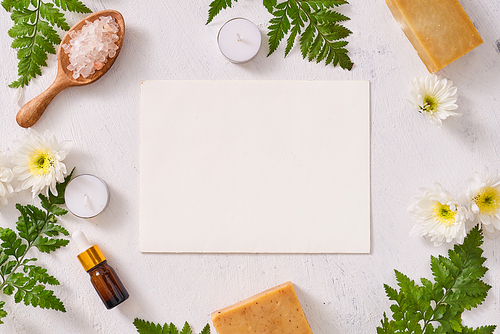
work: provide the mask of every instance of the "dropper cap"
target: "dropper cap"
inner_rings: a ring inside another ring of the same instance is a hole
[[[101,263],[106,260],[103,254],[97,245],[91,245],[86,237],[82,231],[76,230],[72,235],[72,239],[77,245],[81,253],[77,257],[82,265],[85,271],[88,271],[97,265]]]

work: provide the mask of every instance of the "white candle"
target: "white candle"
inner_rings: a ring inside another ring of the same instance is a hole
[[[223,55],[230,61],[234,63],[244,63],[249,61],[255,57],[260,49],[262,37],[261,38],[261,33],[255,24],[248,20],[243,18],[234,18],[225,23],[220,29],[217,40],[218,40],[219,48]]]
[[[94,217],[103,211],[106,207],[109,200],[109,191],[107,185],[101,180],[95,176],[87,174],[83,174],[72,179],[68,184],[65,191],[65,202],[68,210],[76,216],[82,218],[90,218]]]

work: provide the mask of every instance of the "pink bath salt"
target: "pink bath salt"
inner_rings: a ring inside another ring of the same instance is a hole
[[[62,47],[65,53],[68,54],[70,63],[67,69],[73,72],[72,78],[77,79],[81,76],[86,78],[90,75],[94,74],[96,70],[102,69],[108,58],[113,58],[116,54],[118,47],[116,43],[119,39],[118,35],[119,27],[114,18],[110,16],[102,16],[93,22],[87,21],[81,30],[69,32],[71,38],[67,44],[63,44]]]

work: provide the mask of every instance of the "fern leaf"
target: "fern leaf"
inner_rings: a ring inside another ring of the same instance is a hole
[[[9,257],[8,255],[4,254],[3,253],[0,257],[0,266],[2,266],[8,261]],[[1,254],[3,250],[0,250],[0,254]]]
[[[17,203],[16,208],[21,212],[21,216],[18,219],[17,224],[16,222],[16,227],[19,232],[19,236],[24,239],[29,243],[30,243],[36,239],[37,235],[37,233],[36,226],[32,223],[27,214],[25,207],[22,206],[18,204]]]
[[[13,11],[11,15],[11,19],[16,23],[35,23],[36,21],[37,15],[37,11],[35,10],[31,10],[27,8],[22,8],[20,9],[13,10]]]
[[[336,55],[337,59],[337,63],[336,61],[335,64],[339,64],[341,68],[349,70],[351,70],[354,64],[351,60],[349,56],[347,54],[347,50],[343,49],[339,50],[337,50]],[[342,51],[344,52],[339,52]]]
[[[59,311],[66,312],[65,308],[60,299],[55,296],[51,290],[46,289],[44,285],[36,285],[37,281],[31,277],[26,276],[22,273],[15,273],[10,275],[5,282],[7,284],[8,292],[5,288],[3,293],[12,294],[14,290],[17,290],[14,296],[14,300],[17,304],[23,301],[25,305],[31,305],[35,307],[58,310]],[[49,275],[45,275],[46,278]]]
[[[313,26],[309,25],[300,36],[300,46],[302,57],[305,59],[307,56],[312,44],[314,37],[314,30]]]
[[[9,229],[4,229],[0,235],[0,239],[4,242],[0,243],[3,248],[3,253],[6,255],[12,256],[16,256],[17,250],[22,244],[22,239],[18,238],[16,234],[13,230]]]
[[[137,318],[135,318],[133,322],[139,334],[193,334],[192,330],[189,324],[186,321],[180,333],[177,327],[172,323],[165,323],[163,326]],[[210,328],[208,324],[206,325],[200,334],[210,334]]]
[[[56,5],[42,1],[34,0],[3,0],[2,5],[6,11],[11,12],[10,17],[14,23],[13,27],[9,30],[9,36],[14,38],[11,47],[17,50],[18,66],[18,72],[19,78],[8,86],[14,88],[26,86],[32,79],[41,74],[41,67],[47,66],[48,54],[56,54],[55,46],[61,42],[59,35],[54,28],[56,26],[64,30],[69,30],[69,26],[66,21],[63,14],[57,6],[64,10],[83,13],[88,13],[91,11],[79,0],[52,0]]]
[[[35,25],[27,24],[15,24],[10,30],[9,28],[8,35],[13,38],[19,37],[17,38],[27,37],[25,36],[30,35],[34,34],[35,30]],[[11,47],[15,48],[14,46]]]
[[[347,16],[329,9],[347,3],[346,1],[338,1],[324,0],[310,1],[288,0],[276,5],[276,9],[273,13],[274,17],[270,20],[269,34],[269,51],[268,56],[272,54],[277,48],[279,43],[290,30],[285,50],[285,56],[288,55],[292,48],[295,40],[299,38],[301,54],[303,58],[309,61],[315,61],[318,63],[325,60],[326,65],[331,64],[335,66],[340,65],[342,68],[350,70],[353,64],[347,54],[347,50],[343,47],[347,46],[347,41],[342,41],[341,47],[337,43],[348,36],[353,32],[338,23],[349,20]],[[286,10],[281,10],[279,6],[285,6]],[[291,18],[291,29],[287,19]]]
[[[336,24],[330,24],[326,23],[328,24],[318,24],[317,29],[323,36],[327,41],[332,41],[346,38],[347,37],[352,33],[350,30],[340,25]]]
[[[51,222],[47,222],[44,226],[40,233],[49,236],[57,236],[60,234],[67,236],[69,235],[69,232],[63,227],[57,224]]]
[[[158,325],[141,319],[135,318],[133,322],[133,323],[137,330],[139,334],[162,334],[162,329],[161,325]]]
[[[232,6],[232,0],[213,0],[210,4],[209,6],[208,19],[206,23],[207,24],[209,24],[221,10]],[[235,3],[238,0],[234,0]]]
[[[299,28],[296,26],[294,26],[291,30],[290,34],[287,40],[287,44],[285,50],[285,57],[288,55],[293,47],[295,41],[297,37],[297,36],[300,32]]]
[[[0,324],[3,324],[4,323],[2,319],[6,317],[8,315],[6,311],[5,311],[3,307],[4,307],[5,303],[4,301],[0,301]]]
[[[14,88],[21,87],[27,85],[30,80],[38,75],[41,75],[41,70],[39,64],[43,64],[46,56],[42,52],[42,59],[38,59],[40,56],[40,51],[35,51],[35,47],[19,48],[18,51],[18,57],[19,61],[18,66],[18,74],[20,77],[18,80],[10,84],[9,87]]]
[[[54,46],[50,41],[49,39],[41,35],[37,35],[35,38],[35,42],[40,48],[42,50],[47,54],[55,54],[56,52],[56,50]]]
[[[274,52],[278,47],[281,41],[285,36],[288,32],[290,28],[290,23],[287,12],[288,6],[284,7],[286,8],[276,10],[276,11],[272,14],[276,16],[270,20],[271,25],[269,27],[269,31],[268,33],[269,39],[268,43],[269,47],[269,51],[268,56]]]
[[[48,238],[41,235],[54,236],[61,234],[68,235],[69,233],[62,227],[56,224],[55,215],[48,210],[46,212],[32,205],[21,205],[17,203],[16,207],[21,214],[16,224],[18,233],[8,228],[0,228],[0,274],[1,278],[0,289],[5,295],[13,295],[16,303],[24,302],[25,305],[31,305],[35,307],[47,308],[65,312],[64,306],[60,299],[54,295],[53,291],[46,289],[45,285],[59,285],[59,281],[55,277],[50,275],[45,268],[30,264],[37,259],[25,257],[33,245],[43,252],[49,252],[68,244],[70,240]],[[53,208],[54,203],[47,199],[42,206]],[[0,304],[0,323],[2,322],[3,304]]]
[[[179,334],[192,334],[192,330],[188,323],[186,321],[182,329]]]
[[[315,17],[318,23],[337,23],[346,21],[350,20],[350,18],[346,16],[335,11],[323,10],[319,10],[315,15]]]
[[[10,12],[14,6],[17,1],[18,3],[18,0],[3,0],[1,3],[2,6],[6,11]]]
[[[176,326],[172,323],[171,322],[169,326],[169,330],[168,334],[179,334],[179,332]]]
[[[431,269],[436,283],[440,284],[443,288],[448,289],[450,289],[452,285],[453,287],[454,281],[453,276],[451,276],[449,270],[444,266],[441,263],[436,257],[431,257]]]
[[[323,44],[323,45],[316,58],[316,62],[318,63],[322,61],[328,55],[329,49],[327,43]]]
[[[317,34],[316,37],[311,45],[310,49],[308,51],[308,60],[311,61],[315,59],[320,51],[322,46],[324,42],[324,40],[320,34]]]
[[[25,36],[21,36],[23,37],[19,37],[15,38],[11,44],[11,47],[15,49],[31,47],[31,46],[33,43],[33,38]]]
[[[481,327],[474,329],[468,327],[464,327],[462,331],[462,334],[493,334],[496,328],[496,326],[485,326]],[[452,333],[455,334],[457,333]]]
[[[291,20],[292,26],[289,37],[287,38],[287,42],[285,50],[285,57],[288,55],[292,48],[298,35],[300,34],[302,27],[304,27],[304,22],[301,16],[301,13],[295,1],[290,3],[290,8],[288,12],[288,16],[289,16]]]
[[[199,334],[210,334],[210,328],[208,324],[203,328],[203,329],[201,333]]]
[[[263,0],[263,4],[266,9],[272,14],[273,10],[277,3],[277,0]]]
[[[45,36],[52,44],[57,45],[61,43],[61,39],[58,34],[56,30],[45,21],[38,21],[37,28],[41,35]]]
[[[45,287],[41,285],[37,285],[31,290],[26,290],[26,294],[23,300],[26,305],[31,305],[35,307],[39,307],[43,309],[51,309],[63,312],[67,312],[63,304],[59,298],[55,296],[52,290],[45,289]]]
[[[495,326],[481,327],[473,330],[463,326],[461,318],[463,312],[480,305],[485,299],[488,291],[491,287],[482,280],[487,269],[483,265],[485,259],[482,255],[482,235],[477,227],[469,232],[462,245],[455,245],[453,249],[448,252],[448,257],[431,257],[431,269],[435,282],[422,278],[422,286],[418,285],[403,274],[396,270],[396,277],[400,291],[384,285],[388,299],[397,302],[389,307],[393,313],[393,320],[389,321],[385,313],[381,322],[382,326],[377,328],[377,333],[465,333],[492,333]],[[433,324],[439,324],[439,327],[434,328]]]
[[[46,269],[42,267],[34,265],[27,265],[29,266],[24,266],[23,271],[28,274],[29,277],[33,278],[34,281],[40,283],[54,285],[59,285],[60,283],[55,277],[48,274]]]
[[[56,6],[60,8],[65,11],[68,11],[80,13],[91,13],[91,10],[80,1],[78,0],[52,0]]]
[[[41,1],[39,9],[40,8],[39,12],[41,17],[49,22],[51,25],[56,26],[64,30],[69,30],[69,27],[70,28],[65,19],[63,13],[61,13],[59,9],[52,4],[50,3],[46,3],[42,2]]]
[[[172,323],[168,324],[169,323],[165,323],[162,328],[160,326],[161,330],[160,334],[171,334],[171,327]]]
[[[41,252],[49,253],[67,245],[70,241],[66,239],[55,239],[39,236],[33,244],[37,249]]]
[[[306,0],[303,2],[305,2],[311,5],[314,5],[325,8],[332,8],[340,6],[346,4],[348,4],[348,1],[344,0]]]

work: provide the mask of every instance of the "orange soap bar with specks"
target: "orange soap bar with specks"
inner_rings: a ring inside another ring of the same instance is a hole
[[[416,50],[430,73],[435,73],[481,44],[482,39],[458,0],[385,0],[393,15]]]
[[[312,334],[312,332],[303,312],[291,282],[288,282],[262,292],[245,300],[212,313],[211,317],[215,328],[218,334]]]

